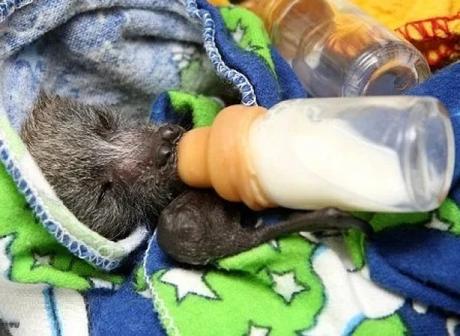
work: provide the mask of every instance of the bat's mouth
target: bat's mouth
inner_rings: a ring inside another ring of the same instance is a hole
[[[179,176],[177,167],[178,165],[178,144],[185,131],[182,127],[172,124],[168,124],[160,127],[158,131],[162,142],[160,146],[158,147],[156,155],[156,167],[160,175],[160,180],[162,181],[164,190],[170,195],[170,198],[174,198],[183,191],[185,186]]]

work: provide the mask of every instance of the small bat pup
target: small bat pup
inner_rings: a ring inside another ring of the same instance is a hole
[[[112,108],[80,104],[64,98],[41,95],[40,99],[22,125],[20,135],[46,178],[66,207],[83,223],[106,238],[113,240],[122,239],[140,225],[147,225],[153,229],[157,227],[157,238],[162,249],[177,261],[201,266],[218,258],[238,253],[284,234],[301,231],[310,231],[355,228],[367,231],[367,224],[335,209],[326,209],[313,212],[294,212],[285,220],[275,225],[265,226],[241,225],[242,216],[247,210],[242,206],[224,201],[213,192],[188,188],[179,180],[176,170],[176,146],[185,129],[177,125],[167,124],[159,126],[145,122],[130,120]]]

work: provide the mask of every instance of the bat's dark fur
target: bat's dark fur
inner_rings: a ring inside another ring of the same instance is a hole
[[[148,221],[155,222],[161,210],[175,197],[182,186],[176,175],[175,154],[175,144],[183,131],[178,126],[168,125],[160,127],[145,123],[140,124],[126,119],[115,111],[102,107],[82,105],[57,97],[42,96],[40,100],[22,126],[20,135],[45,176],[65,205],[75,214],[78,219],[95,231],[110,239],[122,238],[139,225],[144,225]]]

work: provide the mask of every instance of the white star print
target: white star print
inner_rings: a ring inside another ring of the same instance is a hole
[[[272,240],[270,240],[269,243],[275,250],[279,250],[280,247],[279,244],[278,240],[274,239]]]
[[[231,33],[231,34],[233,38],[236,43],[240,43],[244,36],[245,31],[243,27],[239,24],[238,25],[233,33]]]
[[[248,336],[268,336],[270,331],[270,329],[262,327],[258,327],[258,326],[251,325]]]
[[[302,232],[298,233],[303,237],[310,242],[315,243],[319,243],[319,239],[312,233],[310,232]]]
[[[0,238],[0,278],[4,276],[8,273],[11,263],[11,261],[8,256],[7,249],[13,239],[13,236],[5,236],[7,237]]]
[[[275,285],[274,290],[277,293],[282,296],[287,303],[290,303],[294,296],[296,294],[305,290],[306,288],[296,282],[294,272],[291,272],[280,275],[273,273],[271,275]]]
[[[160,280],[165,283],[172,285],[176,287],[176,291],[177,299],[180,301],[188,295],[191,294],[209,298],[214,299],[219,299],[208,286],[203,279],[204,273],[199,271],[189,270],[175,268],[170,270],[169,270],[161,276]]]
[[[442,231],[448,231],[451,225],[440,220],[435,216],[433,216],[432,220],[428,223],[425,226],[425,227],[435,229]]]
[[[152,294],[150,290],[151,289],[146,289],[140,292],[137,292],[137,293],[145,298],[150,299],[152,299]]]
[[[34,254],[34,266],[38,266],[39,265],[43,266],[50,265],[51,260],[51,256],[49,255],[47,255],[41,256],[35,253]]]
[[[427,312],[428,308],[427,306],[417,301],[413,301],[412,306],[412,307],[417,313],[421,314],[425,314]]]
[[[460,323],[460,322],[458,319],[454,318],[448,318],[446,322],[446,327],[449,336],[455,336],[456,333],[455,332],[457,327]]]
[[[108,281],[92,277],[90,277],[89,280],[91,281],[93,288],[107,289],[110,290],[115,290],[120,287],[119,286]]]

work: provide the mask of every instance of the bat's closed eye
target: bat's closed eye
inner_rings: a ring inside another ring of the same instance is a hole
[[[105,181],[101,186],[97,202],[97,205],[101,204],[100,203],[104,198],[106,194],[113,186],[113,182],[111,181]]]

